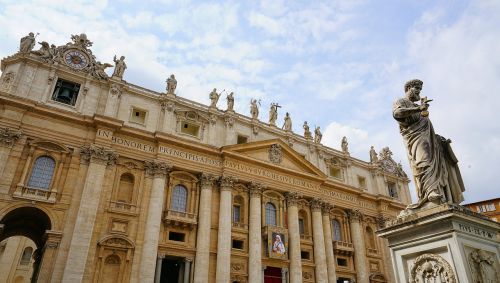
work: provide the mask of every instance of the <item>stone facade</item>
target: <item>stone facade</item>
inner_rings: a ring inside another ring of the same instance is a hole
[[[385,170],[387,163],[365,162],[290,131],[285,131],[258,119],[200,104],[177,96],[172,86],[167,93],[155,92],[126,82],[119,76],[107,76],[94,64],[95,58],[90,51],[91,42],[83,35],[73,37],[73,42],[53,50],[67,57],[41,57],[40,52],[20,52],[2,60],[0,87],[0,240],[19,235],[27,236],[35,243],[39,255],[33,263],[35,281],[44,282],[258,282],[280,277],[283,282],[336,282],[335,278],[353,282],[394,282],[386,241],[374,235],[379,219],[393,219],[410,201],[407,176],[396,170]],[[88,61],[77,64],[66,62],[75,54]]]

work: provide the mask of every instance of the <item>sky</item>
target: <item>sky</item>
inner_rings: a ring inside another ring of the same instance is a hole
[[[434,100],[430,104],[430,118],[437,133],[452,140],[466,188],[464,203],[500,197],[499,167],[500,151],[500,1],[432,1],[428,0],[334,1],[196,1],[182,0],[62,1],[10,1],[0,0],[0,58],[17,52],[20,38],[30,32],[39,33],[36,40],[62,45],[69,41],[72,34],[85,33],[94,44],[91,48],[99,61],[112,63],[113,55],[123,55],[128,66],[124,78],[127,82],[161,92],[165,91],[165,79],[174,73],[178,81],[177,95],[209,105],[209,92],[214,88],[235,93],[235,111],[249,116],[249,104],[252,97],[261,101],[260,120],[267,122],[270,102],[280,103],[278,123],[282,125],[285,112],[290,112],[294,132],[301,134],[304,120],[312,127],[320,126],[324,134],[322,143],[339,150],[342,136],[347,136],[351,156],[369,162],[369,149],[372,144],[377,151],[388,145],[396,162],[401,161],[407,173],[411,171],[397,123],[392,117],[392,102],[404,94],[403,85],[408,79],[418,78],[424,81],[422,95]],[[225,99],[220,98],[219,107],[225,110]],[[416,193],[410,184],[414,202]]]

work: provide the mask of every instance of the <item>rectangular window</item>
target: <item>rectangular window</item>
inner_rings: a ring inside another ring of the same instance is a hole
[[[364,189],[366,189],[366,178],[361,176],[358,176],[358,180],[359,188]]]
[[[299,231],[300,235],[304,235],[304,231],[305,229],[304,224],[304,220],[301,218],[299,218]]]
[[[237,144],[242,144],[247,143],[248,139],[248,137],[242,135],[238,135],[237,138]]]
[[[141,124],[145,124],[147,111],[139,109],[134,107],[131,112],[131,116],[129,120],[131,122]]]
[[[334,167],[330,167],[330,176],[336,178],[341,179],[342,177],[341,169],[339,168]]]
[[[192,124],[185,122],[183,122],[181,126],[181,131],[182,133],[197,137],[198,135],[199,130],[199,126],[197,125]]]
[[[52,100],[72,106],[76,104],[77,97],[80,89],[80,84],[75,83],[68,81],[60,79],[58,79],[52,96]]]
[[[310,259],[310,253],[307,251],[301,251],[301,259],[308,260]]]
[[[244,241],[240,240],[237,240],[233,239],[232,242],[232,248],[235,249],[244,250]]]
[[[488,211],[495,211],[495,205],[492,203],[491,203],[487,205],[488,209]]]
[[[337,258],[337,265],[339,266],[346,267],[348,266],[347,261],[347,259],[343,258]]]
[[[236,223],[240,223],[241,221],[241,207],[238,205],[234,205],[233,208],[233,222]]]
[[[170,230],[168,239],[172,241],[176,241],[183,242],[185,241],[185,235],[184,233],[180,233],[171,231]]]
[[[394,198],[398,198],[397,188],[395,183],[389,182],[387,183],[388,189],[388,193],[390,197]]]

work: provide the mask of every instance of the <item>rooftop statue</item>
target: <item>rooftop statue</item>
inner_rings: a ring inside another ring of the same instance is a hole
[[[399,99],[394,102],[393,109],[393,117],[399,123],[400,131],[407,149],[408,156],[414,177],[415,185],[417,190],[418,202],[409,206],[410,209],[419,208],[429,203],[438,204],[443,203],[458,204],[463,201],[463,196],[464,186],[457,163],[458,162],[450,146],[451,140],[443,138],[435,133],[431,122],[428,116],[429,99],[420,97],[423,83],[421,80],[415,79],[407,82],[404,87],[405,93],[405,97]],[[420,104],[414,103],[421,100]]]
[[[234,93],[232,92],[228,95],[227,96],[227,111],[235,111],[233,110],[234,106]]]
[[[308,126],[307,121],[305,121],[303,125],[304,133],[304,137],[309,140],[312,139],[312,133],[311,135],[309,124]]]
[[[275,126],[276,126],[276,121],[278,117],[278,108],[282,106],[277,105],[279,104],[277,103],[271,103],[271,105],[269,113],[269,124]]]
[[[346,136],[345,135],[342,139],[341,144],[341,148],[343,152],[348,154],[349,152],[348,148],[348,144]]]
[[[257,101],[256,99],[252,99],[250,105],[250,113],[252,117],[252,119],[258,119],[259,111],[258,104],[257,106]]]
[[[321,143],[322,138],[322,134],[320,128],[320,126],[317,126],[315,129],[314,134],[315,132],[314,142],[317,143]]]
[[[291,118],[288,112],[286,112],[286,115],[284,119],[284,124],[282,128],[283,129],[286,131],[291,131],[292,129],[292,123]]]
[[[167,85],[166,88],[167,94],[174,94],[177,86],[177,80],[175,78],[174,74],[171,74],[169,78],[168,77],[166,81]]]
[[[216,88],[214,88],[212,92],[209,95],[209,97],[211,101],[210,107],[214,107],[215,108],[221,94],[218,94]]]
[[[370,163],[377,163],[378,161],[377,153],[376,152],[374,148],[374,146],[371,146],[369,154],[370,156]]]
[[[122,78],[126,68],[127,68],[127,66],[125,62],[124,63],[125,57],[121,55],[120,59],[117,60],[116,54],[113,59],[114,63],[115,61],[115,66],[114,71],[112,76],[115,76],[119,78]]]
[[[20,47],[19,51],[22,53],[29,53],[34,48],[35,44],[35,36],[33,32],[31,32],[26,36],[22,37],[20,41]]]

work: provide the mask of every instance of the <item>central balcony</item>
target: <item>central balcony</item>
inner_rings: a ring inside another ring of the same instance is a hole
[[[179,211],[171,210],[166,210],[164,214],[164,216],[163,220],[166,225],[192,229],[193,227],[197,225],[197,216],[196,214]]]
[[[349,256],[353,255],[354,251],[353,245],[354,244],[341,241],[333,241],[333,248],[336,254]]]
[[[15,198],[24,199],[48,203],[55,203],[56,201],[56,197],[57,193],[46,189],[37,188],[33,188],[25,186],[17,186],[13,194],[14,199]]]

